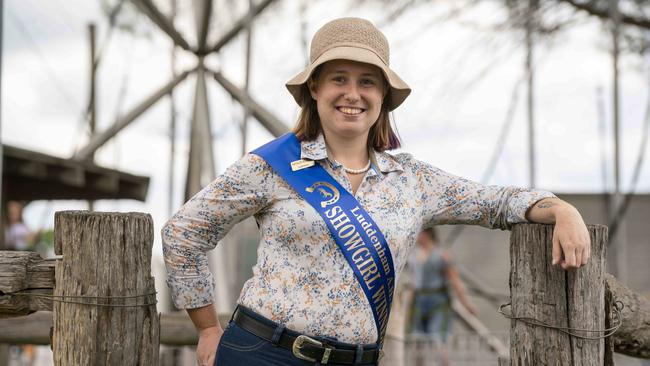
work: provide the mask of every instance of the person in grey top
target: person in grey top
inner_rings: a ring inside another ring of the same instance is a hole
[[[445,345],[451,328],[452,314],[450,289],[453,289],[455,296],[470,314],[476,315],[477,311],[473,304],[469,301],[465,289],[449,252],[439,246],[436,232],[434,228],[427,228],[419,233],[417,240],[417,248],[413,253],[408,263],[411,273],[411,285],[413,292],[413,298],[410,311],[410,331],[415,334],[426,335],[432,338],[438,345],[438,351],[444,365],[448,363],[447,351]]]

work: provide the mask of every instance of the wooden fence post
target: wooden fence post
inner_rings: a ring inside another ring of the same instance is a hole
[[[551,265],[552,257],[552,241],[554,225],[520,224],[513,227],[510,246],[511,263],[510,280],[512,316],[533,318],[553,326],[600,330],[605,329],[605,291],[604,286],[605,252],[607,237],[607,227],[599,225],[588,225],[591,241],[591,257],[587,265],[577,270],[565,271],[559,267]],[[511,320],[511,350],[510,355],[511,365],[568,365],[603,366],[605,357],[605,339],[587,340],[567,335],[557,330],[529,324],[521,320]],[[572,331],[578,334],[589,337],[602,336],[603,333]]]
[[[158,365],[160,323],[155,303],[156,298],[154,280],[151,276],[151,253],[153,241],[153,226],[151,216],[143,213],[108,213],[81,211],[64,211],[55,213],[55,254],[64,256],[57,262],[55,270],[56,284],[54,292],[53,317],[53,337],[54,365],[59,366],[90,365]]]

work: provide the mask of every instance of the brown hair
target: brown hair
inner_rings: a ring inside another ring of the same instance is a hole
[[[430,239],[436,242],[438,242],[438,237],[437,232],[434,227],[429,227],[422,230],[421,233],[424,233],[428,235]]]
[[[312,73],[309,81],[303,84],[301,90],[302,94],[300,103],[301,109],[296,126],[292,129],[300,141],[310,141],[316,139],[322,131],[320,119],[318,113],[316,101],[313,99],[309,90],[308,83],[316,81],[320,73],[322,65],[319,65]],[[376,123],[371,127],[368,137],[368,147],[380,152],[399,148],[401,145],[398,135],[391,125],[389,110],[390,90],[389,88],[382,102],[381,110]],[[390,87],[384,76],[384,88]]]

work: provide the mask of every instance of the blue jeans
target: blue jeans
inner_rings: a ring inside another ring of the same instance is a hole
[[[444,292],[439,293],[425,294],[417,294],[413,300],[413,304],[411,322],[411,331],[414,333],[427,334],[440,341],[446,342],[450,330],[453,315],[448,294]]]
[[[320,366],[320,363],[313,363],[296,358],[293,354],[292,351],[276,345],[245,330],[231,320],[225,330],[218,345],[216,355],[214,366],[302,366],[313,365]],[[267,322],[271,322],[270,320],[248,310],[246,313],[260,320]],[[329,342],[335,347],[344,343]],[[328,365],[339,366],[343,366],[340,364],[328,363]],[[377,364],[359,364],[357,365],[374,366]],[[318,340],[319,337],[312,337]]]

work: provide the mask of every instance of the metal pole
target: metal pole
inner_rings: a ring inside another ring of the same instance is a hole
[[[90,86],[89,109],[89,119],[90,131],[91,135],[94,135],[96,128],[96,58],[96,26],[94,23],[90,23],[88,26],[90,46]],[[95,153],[91,154],[91,158],[94,158],[94,154]]]
[[[289,127],[285,124],[268,110],[254,100],[252,98],[249,94],[245,92],[223,76],[220,72],[212,71],[211,73],[217,82],[234,98],[241,104],[248,100],[252,116],[256,118],[265,129],[270,132],[273,136],[278,137],[290,131]]]
[[[252,33],[252,22],[254,17],[253,12],[254,5],[252,0],[249,0],[249,15],[246,36],[246,52],[245,75],[244,91],[248,95],[249,88],[250,74],[251,53]],[[242,156],[246,154],[247,150],[246,146],[247,144],[247,132],[248,122],[250,115],[250,103],[249,98],[245,99],[243,104],[244,110],[244,115],[241,127],[242,143]]]
[[[132,0],[132,2],[164,32],[179,46],[186,50],[191,51],[191,48],[187,42],[179,32],[174,27],[169,20],[165,17],[151,0]]]
[[[206,72],[203,57],[199,57],[199,65],[196,74],[196,84],[190,138],[190,145],[184,201],[188,200],[195,194],[212,181],[216,176],[216,171],[212,143],[212,130],[210,124],[209,107],[206,83]]]
[[[309,53],[310,51],[309,46],[309,42],[307,34],[307,15],[306,17],[307,9],[307,0],[301,0],[299,7],[300,20],[301,22],[300,26],[301,44],[303,49],[302,52],[305,58],[304,63],[305,68],[309,63]]]
[[[1,132],[2,130],[2,107],[1,103],[2,97],[2,72],[3,50],[3,34],[4,20],[4,1],[0,0],[0,249],[4,249],[4,207],[5,209],[4,201],[5,199],[3,190],[4,190],[3,180],[4,176],[4,168],[3,164],[4,158],[4,152]],[[3,361],[3,356],[0,349],[0,361]]]
[[[212,52],[216,52],[219,50],[232,39],[239,35],[240,31],[245,28],[248,22],[247,20],[251,15],[248,14],[236,22],[229,31],[224,34],[209,51],[205,51],[208,53]],[[263,0],[262,2],[252,8],[252,15],[253,18],[260,14],[265,8],[272,4],[275,0]]]
[[[527,51],[526,60],[526,66],[528,93],[527,98],[527,108],[529,153],[529,187],[534,188],[536,184],[535,173],[535,160],[534,113],[534,62],[533,58],[534,45],[533,40],[534,26],[534,20],[536,15],[537,3],[538,0],[529,0],[526,18],[526,47]]]
[[[132,122],[151,107],[162,98],[167,95],[171,90],[188,76],[190,72],[194,72],[196,68],[188,71],[185,71],[156,91],[122,117],[106,130],[93,137],[89,143],[73,156],[74,160],[83,160],[88,158],[91,154],[102,146],[124,128],[128,126]]]
[[[170,106],[170,157],[169,174],[168,211],[171,216],[174,212],[175,207],[173,199],[174,195],[174,181],[175,159],[176,120],[176,112],[175,103],[173,95],[173,89],[169,90]],[[176,78],[176,58],[175,54],[176,46],[174,43],[171,50],[171,69],[172,79]],[[177,8],[177,0],[171,0],[171,20],[173,26],[174,24],[174,20],[176,16]]]
[[[596,91],[599,129],[601,157],[601,173],[603,188],[603,194],[605,218],[608,219],[611,215],[611,198],[609,193],[608,162],[607,156],[606,133],[607,133],[606,128],[605,105],[602,87],[599,86]]]
[[[174,214],[176,208],[174,204],[174,184],[176,140],[176,109],[173,88],[169,90],[170,112],[170,148],[169,171],[168,200],[168,210],[170,217]],[[170,361],[170,365],[175,365],[182,361],[179,359],[180,349],[175,347],[171,347],[167,350],[160,357]],[[172,79],[177,78],[176,67],[176,45],[174,42],[171,49],[171,73]],[[177,14],[177,0],[170,0],[171,12],[170,23],[175,26],[174,22]],[[173,308],[171,298],[168,297],[166,301],[167,308]]]
[[[619,151],[619,124],[620,120],[619,91],[619,67],[618,63],[619,59],[619,32],[620,20],[618,8],[618,0],[610,0],[611,7],[612,25],[613,51],[612,50],[613,72],[613,85],[612,89],[613,95],[613,113],[614,135],[614,185],[614,192],[617,196],[620,192],[620,175],[619,164],[620,160]]]
[[[194,4],[195,18],[197,37],[197,47],[199,54],[204,54],[207,47],[206,40],[207,42],[207,35],[209,30],[212,11],[212,0],[193,0]]]
[[[611,19],[613,47],[612,51],[613,81],[612,91],[613,105],[614,171],[614,198],[613,211],[609,216],[614,217],[618,211],[619,206],[623,203],[621,192],[620,167],[620,148],[619,144],[620,140],[619,132],[620,128],[620,97],[619,93],[620,85],[619,55],[620,51],[620,16],[618,0],[610,0],[610,15]],[[614,251],[616,276],[624,283],[627,281],[626,264],[626,254],[625,231],[624,223],[623,221],[618,224],[621,229],[611,240],[615,247]]]
[[[95,24],[91,23],[88,26],[90,46],[90,79],[89,102],[88,110],[89,116],[89,127],[91,140],[94,137],[96,129],[96,69],[97,65],[96,60],[96,28]],[[89,211],[94,211],[94,202],[90,199],[88,202],[88,207]],[[94,151],[89,155],[88,159],[93,163],[95,153]]]

